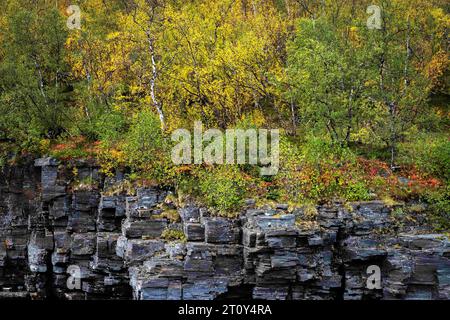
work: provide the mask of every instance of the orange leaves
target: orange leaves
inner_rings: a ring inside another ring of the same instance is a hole
[[[77,136],[66,139],[52,146],[50,146],[49,151],[50,154],[55,157],[64,160],[69,160],[83,158],[92,158],[96,156],[99,152],[99,147],[100,147],[98,142],[89,142],[85,137],[81,136]]]
[[[367,182],[373,187],[378,195],[388,194],[402,198],[411,197],[422,194],[424,190],[433,189],[442,186],[442,182],[436,178],[428,176],[422,172],[419,172],[417,168],[413,166],[405,167],[407,166],[402,167],[400,171],[392,172],[389,167],[388,164],[379,160],[370,160],[359,157],[358,161],[365,173]]]
[[[179,166],[175,168],[175,171],[177,174],[190,173],[192,172],[192,166],[190,165],[182,165],[184,166]]]

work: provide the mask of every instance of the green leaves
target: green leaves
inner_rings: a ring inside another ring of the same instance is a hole
[[[0,112],[0,117],[4,119],[6,126],[5,130],[20,140],[29,140],[25,136],[33,137],[37,140],[40,136],[55,138],[63,132],[70,118],[67,112],[67,103],[70,98],[70,91],[68,79],[66,74],[68,67],[64,60],[65,56],[64,46],[67,34],[65,30],[63,16],[54,8],[45,8],[48,10],[41,11],[37,8],[26,9],[16,8],[8,13],[6,21],[6,26],[2,33],[4,40],[1,44],[5,57],[0,66]]]
[[[242,203],[245,195],[246,183],[243,177],[243,173],[239,171],[237,167],[229,165],[224,165],[211,168],[201,172],[199,177],[200,189],[202,196],[206,201],[207,205],[217,209],[222,213],[232,212],[238,209]]]
[[[350,133],[355,125],[355,118],[360,115],[360,110],[364,104],[364,84],[368,79],[368,73],[365,67],[365,60],[369,54],[363,49],[356,49],[347,36],[341,36],[339,30],[324,19],[312,20],[304,19],[299,22],[297,35],[288,45],[288,64],[287,71],[289,84],[292,88],[293,96],[299,108],[299,113],[303,115],[310,126],[314,128],[318,127],[327,131],[331,139],[338,142],[348,142]]]

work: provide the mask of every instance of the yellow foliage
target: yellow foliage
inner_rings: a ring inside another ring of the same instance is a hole
[[[440,49],[432,58],[426,67],[426,72],[427,76],[431,81],[433,89],[438,89],[442,88],[446,85],[444,81],[443,76],[448,69],[450,65],[448,53]]]

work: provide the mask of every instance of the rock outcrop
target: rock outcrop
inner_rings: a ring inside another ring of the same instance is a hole
[[[380,201],[360,202],[347,205],[339,202],[315,207],[312,214],[301,208],[289,210],[287,205],[280,204],[272,208],[255,208],[255,201],[247,201],[239,217],[232,219],[214,216],[206,209],[192,203],[178,207],[167,200],[171,190],[152,187],[138,189],[135,195],[109,191],[120,179],[120,175],[113,179],[103,177],[96,166],[87,162],[60,163],[53,159],[37,159],[33,164],[3,168],[0,179],[0,298],[114,299],[180,300],[243,298],[268,299],[346,299],[450,299],[450,242],[445,236],[432,233],[421,226],[397,226],[393,209]],[[178,240],[166,237],[167,230],[183,236]],[[369,285],[380,270],[380,284]]]

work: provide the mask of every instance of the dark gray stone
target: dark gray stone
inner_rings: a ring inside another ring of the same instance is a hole
[[[184,232],[188,241],[204,241],[205,239],[205,228],[202,224],[198,223],[185,223],[184,226]]]
[[[162,233],[167,226],[168,222],[164,217],[163,219],[151,219],[135,221],[125,220],[122,225],[122,234],[129,238],[143,238],[141,237],[155,238],[160,237]]]
[[[218,217],[213,218],[207,218],[203,219],[205,227],[205,238],[206,242],[211,243],[238,243],[240,240],[240,229],[237,221]]]

